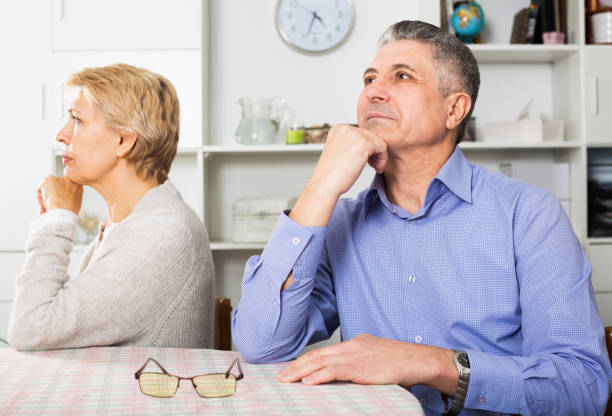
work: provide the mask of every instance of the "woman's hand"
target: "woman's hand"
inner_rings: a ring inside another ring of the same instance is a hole
[[[41,209],[40,212],[41,215],[52,209],[65,209],[70,210],[78,215],[82,204],[83,186],[75,183],[66,178],[50,175],[43,180],[37,191],[37,198]]]

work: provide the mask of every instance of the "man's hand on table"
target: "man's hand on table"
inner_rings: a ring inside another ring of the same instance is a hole
[[[78,215],[81,208],[83,192],[83,186],[75,183],[66,178],[49,175],[43,181],[37,190],[37,197],[40,208],[41,215],[50,210],[55,209],[64,209],[72,211]]]
[[[419,384],[427,385],[450,396],[455,395],[458,384],[458,372],[453,360],[453,351],[421,344],[416,344],[376,337],[366,334],[362,334],[348,341],[333,345],[312,350],[289,364],[277,375],[281,382],[292,382],[301,381],[305,384],[317,384],[340,380],[353,382],[359,384],[397,384],[407,387]]]

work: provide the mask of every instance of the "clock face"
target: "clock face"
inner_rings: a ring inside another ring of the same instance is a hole
[[[316,54],[326,52],[342,43],[348,36],[353,26],[354,14],[352,0],[279,0],[276,12],[276,20],[278,31],[285,42],[299,51]]]

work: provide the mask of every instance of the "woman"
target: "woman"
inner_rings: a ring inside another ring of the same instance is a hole
[[[37,191],[42,214],[34,223],[26,245],[27,255],[25,265],[16,280],[16,292],[9,328],[9,343],[17,349],[34,350],[110,345],[129,345],[201,348],[211,347],[213,320],[214,271],[206,230],[197,216],[183,201],[178,191],[168,179],[168,172],[176,154],[179,128],[179,105],[174,86],[162,76],[123,63],[105,67],[86,69],[72,76],[67,83],[77,92],[68,110],[69,120],[55,138],[66,147],[63,154],[64,178],[48,176]],[[81,205],[83,185],[91,186],[102,195],[108,206],[108,222],[86,252],[77,277],[71,280],[67,273],[69,258],[77,233],[77,218]]]

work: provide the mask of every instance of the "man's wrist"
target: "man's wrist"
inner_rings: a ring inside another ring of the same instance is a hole
[[[449,396],[442,393],[443,400],[445,401],[445,410],[442,416],[455,416],[459,414],[464,407],[465,399],[466,399],[470,376],[470,364],[468,356],[465,351],[454,351],[454,363],[459,374],[457,390],[451,402],[450,407],[448,402]]]
[[[303,226],[326,226],[329,222],[332,213],[340,196],[327,190],[313,181],[309,180],[290,213],[289,217],[297,223]]]

